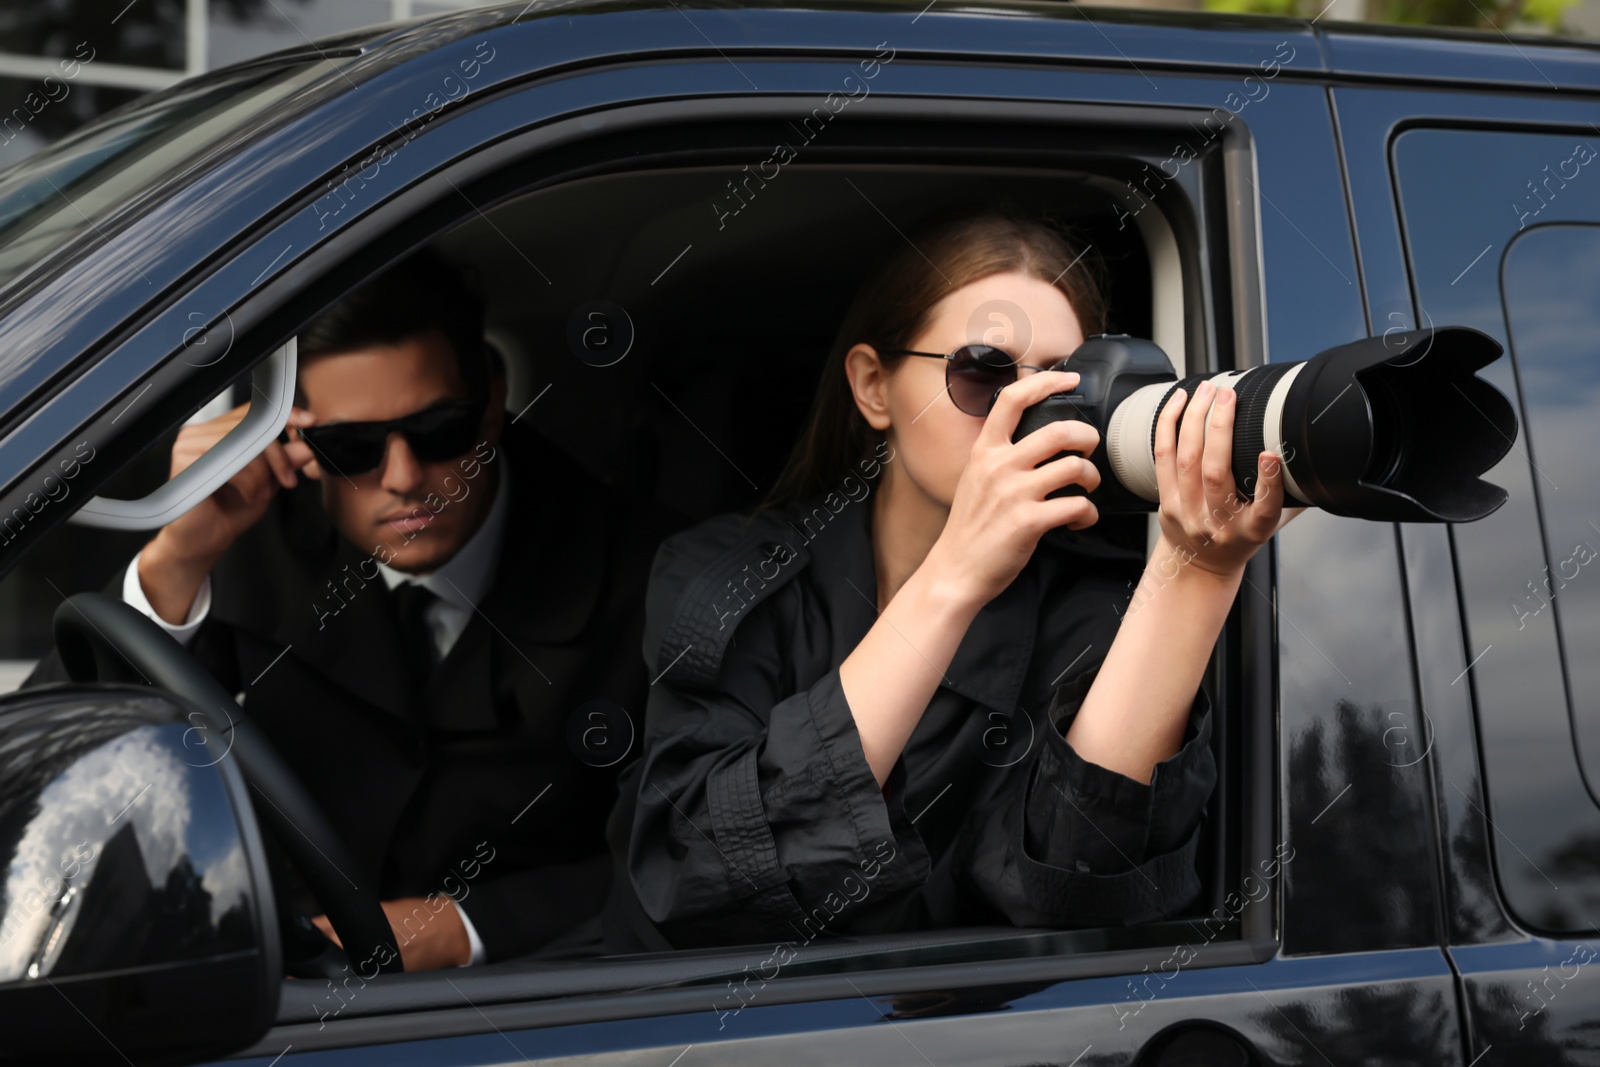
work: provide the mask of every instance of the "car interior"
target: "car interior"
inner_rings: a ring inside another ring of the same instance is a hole
[[[754,505],[779,472],[805,417],[837,325],[866,271],[924,219],[958,206],[1005,206],[1071,227],[1091,248],[1084,268],[1100,271],[1109,294],[1110,331],[1155,339],[1180,373],[1227,364],[1228,302],[1210,288],[1226,273],[1214,240],[1208,253],[1198,235],[1209,224],[1191,183],[1147,205],[1133,199],[1138,154],[1087,143],[1025,160],[894,146],[851,154],[842,138],[837,151],[790,163],[741,201],[729,199],[755,157],[726,150],[668,164],[615,166],[555,182],[508,178],[494,203],[468,196],[388,235],[388,247],[360,252],[307,287],[305,318],[331,303],[403,248],[434,245],[486,298],[488,342],[504,362],[509,384],[507,408],[610,485],[669,502],[692,521]],[[1062,931],[988,927],[865,937],[829,936],[799,948],[786,976],[1003,959],[1079,957],[1092,974],[1096,955],[1173,944],[1221,902],[1227,874],[1240,866],[1248,799],[1237,720],[1227,713],[1214,736],[1221,776],[1198,854],[1204,892],[1185,916],[1140,927]],[[716,988],[770,955],[771,945],[593,958],[547,954],[454,972],[450,979],[475,1003],[700,983]],[[71,592],[103,588],[149,534],[63,526],[0,584],[0,604],[37,619],[60,600],[34,559],[74,558]],[[458,995],[434,973],[382,976],[344,1014],[376,1014],[453,1002]],[[106,495],[137,496],[164,481],[176,424],[128,462]],[[598,360],[573,339],[587,324],[577,311],[602,298],[623,353]],[[1108,516],[1088,535],[1141,546],[1154,542],[1155,516]],[[1237,626],[1229,623],[1205,684],[1229,690],[1242,673]],[[286,981],[279,1019],[316,1019],[322,983]],[[238,377],[219,394],[185,398],[193,419],[208,418],[249,395],[248,377]],[[37,657],[44,650],[12,635],[10,655]],[[1243,938],[1235,915],[1219,940]]]

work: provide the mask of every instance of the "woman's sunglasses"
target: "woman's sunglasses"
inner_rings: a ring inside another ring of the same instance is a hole
[[[476,442],[487,400],[480,397],[424,409],[402,417],[383,421],[333,423],[303,427],[298,431],[322,465],[339,475],[362,474],[378,468],[384,460],[389,433],[401,433],[418,460],[425,463],[450,460],[469,452]]]
[[[988,415],[1001,389],[1017,380],[1021,370],[1044,370],[1048,367],[1020,364],[1004,350],[989,345],[969,344],[947,354],[902,349],[890,350],[889,355],[913,355],[946,360],[946,390],[955,406],[964,413],[982,418]]]

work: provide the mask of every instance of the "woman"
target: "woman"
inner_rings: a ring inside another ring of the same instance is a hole
[[[1193,860],[1204,806],[1215,782],[1209,701],[1198,685],[1248,560],[1285,520],[1277,455],[1261,453],[1253,504],[1231,496],[1232,392],[1177,391],[1159,415],[1156,440],[1161,535],[1147,563],[1088,541],[1040,540],[1051,528],[1086,529],[1099,517],[1084,495],[1049,495],[1071,484],[1090,492],[1100,479],[1086,455],[1100,443],[1092,426],[1067,420],[1010,441],[1023,408],[1078,384],[1076,374],[1045,369],[1103,327],[1104,301],[1067,240],[1041,224],[985,213],[921,233],[868,280],[839,331],[808,426],[772,498],[753,516],[722,516],[666,540],[654,563],[644,645],[653,676],[641,759],[625,776],[610,830],[619,873],[607,919],[612,949],[763,942],[803,943],[819,936],[997,923],[1069,927],[1147,921],[1183,908],[1200,891]],[[1018,320],[1006,359],[965,351],[999,310]]]

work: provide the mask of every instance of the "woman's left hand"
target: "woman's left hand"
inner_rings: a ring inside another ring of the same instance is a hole
[[[1172,395],[1158,418],[1154,451],[1160,503],[1157,510],[1163,538],[1182,561],[1222,578],[1237,578],[1252,555],[1305,507],[1283,509],[1281,457],[1269,450],[1259,453],[1253,502],[1239,497],[1232,472],[1232,443],[1236,399],[1232,390],[1218,390],[1208,381],[1197,386],[1192,401],[1181,388]]]

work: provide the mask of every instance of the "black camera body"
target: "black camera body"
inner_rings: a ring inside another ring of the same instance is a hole
[[[1113,412],[1137,391],[1152,384],[1177,383],[1177,375],[1168,355],[1152,341],[1123,334],[1101,334],[1089,338],[1069,356],[1050,369],[1078,372],[1081,381],[1072,392],[1055,394],[1025,409],[1012,438],[1014,442],[1048,423],[1071,419],[1088,423],[1100,433],[1101,444],[1087,456],[1101,474],[1101,484],[1091,498],[1102,513],[1150,511],[1154,506],[1124,485],[1112,467],[1107,437]],[[1051,492],[1050,497],[1086,494],[1083,486],[1075,484]],[[1063,451],[1051,459],[1069,454]]]

